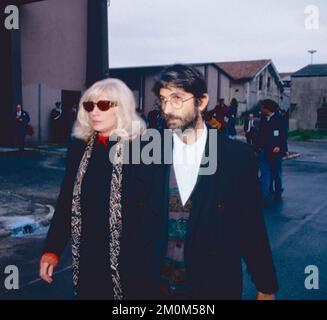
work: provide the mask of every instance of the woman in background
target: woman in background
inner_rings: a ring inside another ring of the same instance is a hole
[[[238,107],[238,102],[234,97],[231,101],[231,103],[228,109],[228,123],[227,127],[228,135],[230,138],[235,139],[237,134],[235,127],[236,123]]]

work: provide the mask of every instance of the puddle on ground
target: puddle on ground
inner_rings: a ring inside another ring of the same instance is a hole
[[[13,217],[8,217],[4,219],[0,219],[1,224],[4,229],[10,231],[11,238],[12,237],[23,237],[33,235],[37,235],[46,234],[48,230],[48,226],[44,226],[40,221],[35,220],[35,218],[30,216],[24,216],[26,217],[18,216],[11,216]]]

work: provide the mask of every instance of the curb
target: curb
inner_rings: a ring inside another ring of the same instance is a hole
[[[327,139],[312,139],[302,140],[290,138],[287,140],[290,142],[301,142],[306,143],[304,142],[311,143],[321,143],[319,144],[327,143]]]
[[[5,238],[11,236],[11,231],[10,231],[6,229],[0,229],[0,239],[3,238]]]
[[[38,148],[26,147],[25,150],[25,152],[35,152],[44,155],[54,156],[58,156],[65,157],[67,153],[67,151],[63,151],[49,150],[42,148]],[[18,150],[15,148],[0,148],[0,154],[8,154],[16,152],[18,153]]]
[[[292,154],[288,156],[283,158],[283,160],[289,160],[297,158],[301,156],[301,154],[299,153],[296,153]]]
[[[56,151],[47,150],[36,148],[30,148],[29,150],[36,152],[38,152],[43,155],[56,156],[58,156],[65,157],[67,152],[65,151],[66,152]]]
[[[315,143],[327,143],[327,139],[308,139],[310,140],[306,140],[306,142]]]

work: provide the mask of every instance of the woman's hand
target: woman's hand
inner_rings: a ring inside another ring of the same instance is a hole
[[[255,299],[260,300],[274,300],[276,299],[274,294],[268,294],[260,292],[257,293],[257,298]]]
[[[54,269],[57,265],[59,260],[59,258],[56,254],[52,253],[44,253],[41,258],[40,263],[40,270],[39,274],[41,279],[50,284],[53,280],[52,278]]]

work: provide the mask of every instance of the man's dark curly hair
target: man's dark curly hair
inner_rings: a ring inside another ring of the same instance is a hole
[[[180,64],[175,64],[175,65],[164,68],[159,74],[156,78],[154,83],[153,90],[154,94],[158,97],[160,96],[160,89],[165,88],[172,86],[182,89],[187,92],[193,94],[197,102],[198,102],[203,98],[204,94],[208,93],[206,82],[201,72],[193,67]]]

